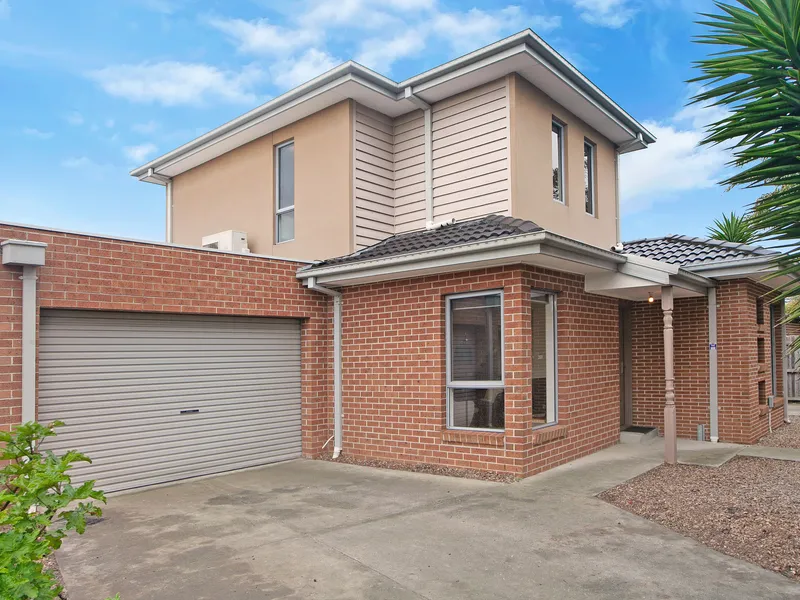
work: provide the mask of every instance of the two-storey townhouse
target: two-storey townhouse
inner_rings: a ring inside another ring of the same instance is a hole
[[[80,437],[99,457],[84,473],[121,489],[325,452],[529,475],[619,442],[622,429],[655,428],[668,437],[694,437],[700,424],[706,439],[749,442],[783,421],[780,308],[765,302],[763,277],[774,254],[762,249],[677,236],[620,244],[619,155],[648,148],[655,138],[533,32],[525,31],[404,81],[397,83],[350,61],[131,172],[142,180],[166,187],[166,246],[116,243],[89,238],[6,227],[1,236],[48,243],[49,264],[41,267],[39,395],[12,390],[11,416],[36,410],[41,418],[66,419],[65,444]],[[248,254],[200,248],[203,238],[226,230],[246,233]],[[76,285],[59,268],[92,266]],[[78,350],[68,365],[57,359],[63,349]],[[113,374],[114,385],[96,383],[97,373]],[[6,269],[27,264],[10,256]],[[667,443],[667,459],[674,460],[674,445]],[[77,399],[88,388],[91,402]]]

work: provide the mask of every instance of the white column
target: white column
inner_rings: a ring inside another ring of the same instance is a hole
[[[673,286],[662,286],[661,302],[664,318],[664,348],[665,382],[664,433],[664,456],[666,464],[677,464],[677,446],[676,413],[674,386],[674,355],[673,332]]]
[[[23,275],[19,278],[23,281],[22,300],[22,423],[36,420],[36,392],[35,388],[36,378],[36,296],[37,266],[23,266]]]
[[[711,442],[718,442],[719,438],[718,421],[718,372],[717,349],[717,311],[716,288],[712,287],[707,291],[708,311],[709,333],[709,383],[710,401],[709,405],[710,419],[710,438]]]

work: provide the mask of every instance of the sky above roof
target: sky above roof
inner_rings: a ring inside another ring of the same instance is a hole
[[[623,240],[676,233],[703,236],[706,227],[724,211],[739,210],[758,195],[752,191],[727,191],[716,183],[725,175],[728,155],[723,148],[696,149],[704,126],[720,114],[712,109],[684,106],[694,89],[684,82],[695,74],[690,63],[704,56],[705,49],[690,40],[699,30],[694,12],[713,10],[712,0],[532,0],[525,2],[414,0],[219,0],[116,0],[112,2],[52,2],[45,0],[0,0],[0,138],[4,140],[0,172],[0,220],[158,240],[164,237],[164,187],[135,181],[127,171],[188,141],[350,58],[399,81],[528,27],[535,31],[659,138],[649,149],[624,156],[621,173]]]

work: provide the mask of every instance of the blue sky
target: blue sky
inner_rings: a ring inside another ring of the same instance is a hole
[[[714,118],[714,110],[683,107],[692,90],[684,81],[694,75],[690,62],[703,57],[704,49],[690,40],[698,32],[693,11],[712,9],[710,0],[535,0],[524,2],[417,0],[229,0],[135,0],[54,2],[45,0],[0,0],[0,139],[4,140],[0,167],[0,220],[150,239],[164,239],[163,187],[137,182],[127,172],[351,57],[398,81],[530,26],[657,136],[659,143],[625,158],[622,169],[623,235],[625,239],[674,233],[702,235],[707,225],[724,211],[739,210],[756,196],[752,191],[727,191],[715,183],[724,175],[727,153],[721,149],[696,149],[704,125]]]

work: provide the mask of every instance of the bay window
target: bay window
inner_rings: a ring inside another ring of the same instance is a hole
[[[504,362],[503,295],[501,291],[452,295],[446,299],[447,388],[447,423],[449,428],[463,428],[485,430],[503,430],[505,417],[504,402]]]

